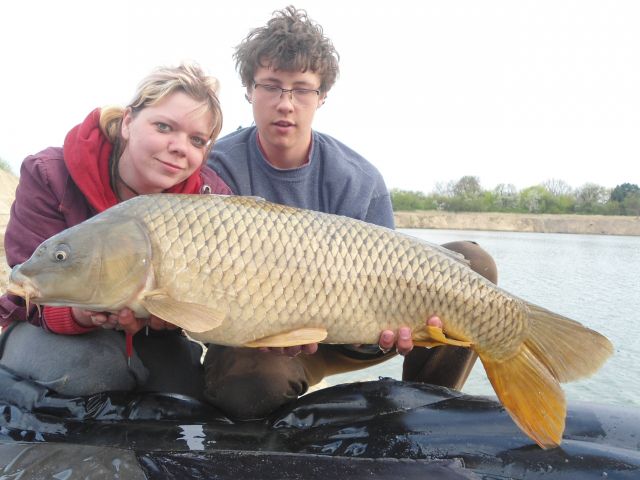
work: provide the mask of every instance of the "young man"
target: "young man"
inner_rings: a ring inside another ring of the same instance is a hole
[[[210,157],[209,164],[236,194],[260,196],[270,201],[354,218],[394,229],[393,213],[389,193],[381,175],[371,163],[336,139],[313,130],[312,123],[316,112],[324,103],[338,75],[338,55],[331,42],[323,35],[321,27],[310,20],[305,11],[288,7],[275,13],[266,26],[252,30],[237,48],[235,54],[236,66],[246,90],[246,99],[252,105],[255,125],[232,133],[217,142]],[[368,367],[392,357],[395,353],[387,353],[395,346],[398,353],[405,354],[412,350],[411,331],[401,327],[397,336],[391,331],[381,332],[380,348],[360,348],[345,346],[315,345],[288,349],[289,356],[267,355],[259,351],[210,346],[205,361],[205,397],[224,411],[242,419],[263,416],[283,404],[296,398],[326,375]],[[447,386],[461,386],[475,360],[469,350],[461,350],[454,361],[462,365],[457,371],[440,372],[451,356],[447,356],[433,368]],[[441,325],[440,319],[429,319],[430,324]],[[294,356],[302,350],[309,355]],[[469,249],[470,242],[459,242]]]

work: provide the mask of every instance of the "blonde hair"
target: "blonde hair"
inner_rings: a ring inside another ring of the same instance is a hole
[[[215,77],[207,76],[197,64],[189,63],[184,63],[177,67],[161,67],[157,69],[141,81],[132,100],[127,107],[109,106],[102,108],[99,122],[101,130],[110,142],[114,144],[114,155],[116,159],[120,156],[124,147],[124,143],[121,137],[121,124],[126,109],[131,109],[133,115],[145,108],[156,104],[175,92],[182,92],[197,101],[204,103],[202,108],[211,111],[213,119],[213,128],[209,138],[209,144],[204,157],[206,159],[222,128],[223,117],[217,94],[219,87],[219,82]]]

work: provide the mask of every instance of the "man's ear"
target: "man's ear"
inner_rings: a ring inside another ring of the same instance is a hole
[[[325,103],[327,98],[327,94],[325,93],[320,97],[318,107],[319,109]]]
[[[253,88],[248,86],[247,85],[245,94],[244,96],[248,103],[252,104],[252,102]]]

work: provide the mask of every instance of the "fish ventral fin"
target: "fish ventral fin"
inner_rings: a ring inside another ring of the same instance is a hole
[[[463,347],[471,347],[472,343],[471,342],[452,339],[447,337],[446,336],[441,328],[433,326],[426,326],[425,329],[416,330],[412,335],[414,345],[417,346],[430,348],[435,346],[448,345]]]
[[[245,347],[257,348],[260,347],[288,347],[320,342],[326,338],[328,333],[326,329],[320,328],[309,327],[307,328],[302,328],[283,333],[261,338],[244,344]]]
[[[173,298],[164,291],[153,291],[144,296],[140,303],[152,314],[167,322],[180,327],[187,331],[199,333],[211,330],[220,326],[223,322],[225,318],[224,312],[215,308],[200,304],[179,301]]]

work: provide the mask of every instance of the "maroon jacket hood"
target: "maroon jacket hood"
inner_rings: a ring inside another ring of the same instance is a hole
[[[100,212],[118,203],[117,197],[111,186],[109,167],[109,161],[113,146],[99,128],[100,110],[99,108],[92,111],[83,122],[75,127],[67,134],[64,144],[64,160],[72,179],[95,210]],[[203,183],[201,176],[201,168],[187,179],[167,190],[168,193],[200,193]]]

